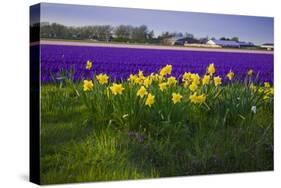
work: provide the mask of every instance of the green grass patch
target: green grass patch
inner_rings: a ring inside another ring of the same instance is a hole
[[[124,92],[120,95],[115,96],[111,94],[107,95],[107,89],[111,84],[101,85],[95,80],[93,91],[83,92],[83,83],[45,84],[41,86],[41,184],[49,184],[91,181],[120,180],[206,174],[269,170],[273,170],[273,98],[265,101],[262,94],[253,91],[246,85],[239,83],[234,83],[218,87],[204,86],[200,91],[207,94],[206,102],[200,105],[191,103],[189,97],[191,93],[186,89],[178,85],[169,88],[164,92],[159,91],[157,84],[152,84],[148,90],[155,95],[155,103],[151,107],[145,106],[145,98],[136,96],[139,86],[123,82]],[[172,104],[171,97],[173,92],[181,93],[184,97],[180,103]],[[251,110],[252,106],[257,106],[256,114]]]

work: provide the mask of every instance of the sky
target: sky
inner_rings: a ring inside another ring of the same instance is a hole
[[[223,37],[239,37],[240,41],[245,41],[252,42],[256,44],[269,43],[273,43],[273,18],[269,17],[245,16],[220,14],[200,13],[190,12],[170,11],[154,10],[140,9],[93,6],[76,5],[56,4],[43,3],[41,6],[41,21],[53,23],[54,22],[69,26],[101,25],[109,24],[113,26],[122,25],[132,25],[134,26],[147,25],[150,30],[153,30],[156,36],[166,31],[173,32],[191,33],[196,37],[213,37],[218,38]]]

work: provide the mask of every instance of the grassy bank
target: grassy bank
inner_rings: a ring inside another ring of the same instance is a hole
[[[158,84],[155,80],[147,87],[147,91],[155,97],[151,105],[147,104],[148,93],[142,97],[137,94],[141,86],[127,81],[122,82],[123,90],[115,95],[110,82],[102,84],[94,77],[92,86],[85,92],[85,82],[83,92],[83,82],[75,82],[68,81],[55,84],[43,84],[41,91],[41,173],[42,183],[55,183],[133,179],[158,177],[179,176],[202,174],[269,170],[273,170],[273,96],[266,97],[266,87],[260,85],[253,88],[250,82],[240,83],[232,82],[228,84],[215,86],[211,81],[208,85],[199,85],[196,93],[205,93],[205,100],[197,103],[192,102],[190,96],[194,94],[188,89],[177,83],[171,85],[164,90],[160,90]],[[180,93],[182,97],[176,104],[172,99],[173,93]]]

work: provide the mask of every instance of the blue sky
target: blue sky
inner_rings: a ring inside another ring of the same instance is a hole
[[[273,43],[273,18],[269,17],[243,16],[219,14],[200,13],[172,11],[148,10],[142,9],[116,8],[109,7],[91,6],[70,5],[60,4],[53,4],[43,3],[41,10],[41,21],[55,22],[69,26],[98,25],[109,24],[113,26],[119,25],[121,24],[137,26],[144,24],[148,26],[148,28],[154,30],[154,33],[157,35],[165,31],[174,32],[186,32],[194,34],[195,37],[204,37],[206,36],[219,38],[223,36],[228,37],[238,36],[240,40],[253,42],[256,44],[269,43],[267,42]]]

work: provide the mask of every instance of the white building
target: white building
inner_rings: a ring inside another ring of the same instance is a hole
[[[259,46],[262,48],[264,48],[270,51],[273,50],[274,50],[274,44],[272,43],[265,43]]]
[[[212,46],[213,45],[224,47],[226,47],[239,48],[240,46],[238,42],[229,40],[220,40],[210,39],[212,40],[209,40],[208,39],[207,44]]]

